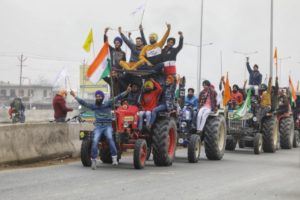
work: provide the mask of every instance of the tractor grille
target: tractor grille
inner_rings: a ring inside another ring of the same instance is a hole
[[[246,121],[244,120],[237,120],[229,119],[228,122],[229,131],[232,133],[236,133],[241,132],[241,131],[245,126]]]

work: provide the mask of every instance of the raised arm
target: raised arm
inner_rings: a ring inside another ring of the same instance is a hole
[[[246,57],[246,66],[249,73],[251,74],[253,71],[250,66],[249,61],[249,57]]]
[[[178,32],[178,33],[180,37],[178,46],[176,48],[176,52],[178,52],[182,49],[183,45],[183,35],[181,31]]]
[[[120,27],[119,26],[118,30],[120,34],[121,37],[127,46],[132,50],[135,46],[135,44],[131,41],[133,40],[131,40],[124,35],[122,31],[122,28]]]
[[[162,39],[158,42],[158,46],[161,48],[162,48],[166,41],[168,37],[170,32],[171,26],[170,24],[167,24],[167,30],[164,35]]]
[[[139,26],[140,33],[142,40],[143,44],[146,45],[147,45],[147,43],[144,33],[143,28],[141,23]]]

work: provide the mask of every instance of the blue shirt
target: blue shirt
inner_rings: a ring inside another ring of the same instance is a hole
[[[97,124],[102,124],[100,125],[106,124],[108,125],[112,123],[112,115],[111,110],[112,112],[112,105],[114,101],[117,101],[124,97],[127,93],[126,91],[122,93],[114,98],[109,100],[105,102],[101,105],[91,104],[83,100],[78,97],[75,97],[79,104],[92,110],[95,112],[95,117],[96,121],[95,121],[94,125],[97,126]]]
[[[185,98],[185,106],[191,106],[194,108],[192,109],[197,109],[198,107],[198,98],[194,96],[191,98],[190,99],[187,95]]]

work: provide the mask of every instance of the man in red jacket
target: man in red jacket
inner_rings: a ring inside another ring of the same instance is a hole
[[[52,103],[54,110],[54,117],[56,122],[65,122],[66,116],[68,111],[69,112],[74,110],[71,108],[66,107],[66,104],[65,99],[67,95],[67,91],[64,89],[60,89],[59,91],[54,98]]]
[[[159,83],[155,82],[152,78],[144,83],[144,88],[140,104],[140,110],[138,114],[139,115],[139,119],[138,126],[139,130],[142,130],[144,117],[146,116],[146,124],[147,128],[150,128],[151,113],[153,109],[157,106],[158,98],[162,91],[162,89]]]

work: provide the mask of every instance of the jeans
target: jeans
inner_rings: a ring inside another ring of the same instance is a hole
[[[152,112],[150,121],[150,125],[154,125],[152,124],[154,123],[158,112],[164,111],[167,110],[167,106],[164,104],[162,104],[158,106],[153,109]]]
[[[146,117],[146,125],[148,126],[150,125],[151,115],[151,111],[139,111],[138,116],[139,114],[138,129],[141,130],[142,130],[143,125],[143,121],[145,115]]]
[[[117,151],[114,140],[112,135],[113,131],[112,127],[108,126],[96,126],[94,130],[94,137],[93,137],[91,158],[94,159],[96,159],[98,155],[98,145],[99,141],[104,133],[104,135],[105,135],[110,147],[111,156],[115,156],[117,155]]]

